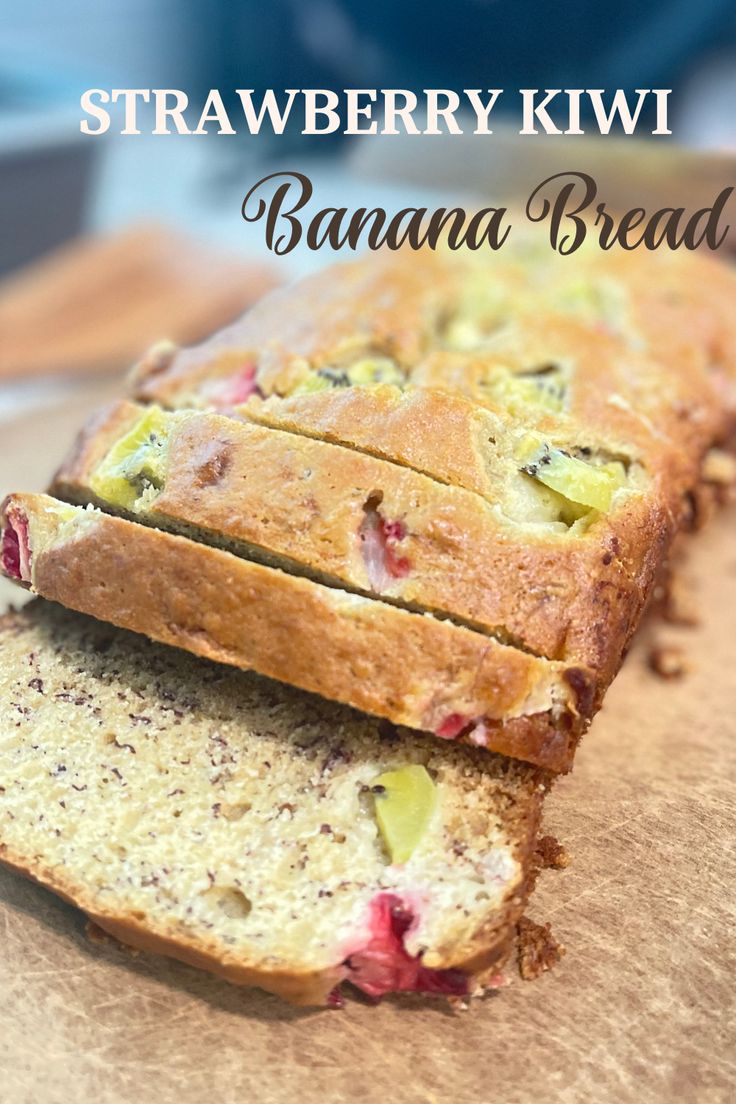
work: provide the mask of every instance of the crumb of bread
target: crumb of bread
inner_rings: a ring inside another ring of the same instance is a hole
[[[566,949],[551,935],[551,924],[539,925],[525,917],[518,923],[518,960],[520,976],[525,980],[535,980],[545,972],[553,968],[561,959]]]
[[[653,645],[650,650],[648,656],[648,666],[655,674],[664,679],[672,680],[681,678],[688,672],[689,666],[681,648],[675,645]]]
[[[566,868],[570,862],[570,856],[564,846],[552,835],[545,835],[539,838],[536,848],[536,856],[538,869],[554,869],[558,870]]]
[[[708,453],[703,463],[702,476],[706,482],[713,483],[726,488],[732,488],[736,482],[736,457],[718,448],[713,448]]]

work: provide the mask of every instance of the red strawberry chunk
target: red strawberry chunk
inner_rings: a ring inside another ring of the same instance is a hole
[[[407,534],[406,526],[400,521],[388,521],[382,517],[377,508],[369,503],[365,508],[364,515],[358,534],[361,543],[363,557],[371,589],[377,593],[381,593],[390,587],[393,580],[405,577],[411,572],[411,564],[408,558],[400,555],[394,546],[406,538]]]
[[[1,562],[3,572],[12,579],[21,579],[20,566],[20,556],[19,541],[17,533],[9,523],[4,530],[2,535]]]
[[[9,578],[23,581],[30,582],[31,553],[29,543],[27,518],[19,511],[11,507],[6,514],[0,549],[0,565],[3,571]]]
[[[257,365],[249,363],[245,365],[234,374],[217,383],[208,393],[207,397],[217,406],[226,408],[244,403],[254,394],[263,395],[256,381],[257,371]]]
[[[345,963],[348,969],[348,980],[370,996],[377,998],[389,992],[406,991],[461,996],[468,993],[468,978],[460,970],[446,969],[430,969],[422,965],[420,956],[411,956],[404,945],[404,938],[415,922],[415,917],[396,894],[381,893],[371,901],[369,922],[370,938],[362,948],[350,954]]]
[[[406,528],[402,521],[398,521],[388,522],[382,519],[383,533],[387,541],[400,541],[404,540],[407,534]]]
[[[459,713],[451,713],[446,717],[435,730],[435,734],[442,738],[450,740],[456,739],[467,727],[471,722],[471,718]]]

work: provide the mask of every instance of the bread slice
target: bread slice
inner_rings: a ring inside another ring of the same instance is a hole
[[[232,410],[261,424],[344,445],[391,460],[493,500],[496,471],[487,446],[516,422],[572,444],[636,457],[649,471],[665,477],[659,492],[663,508],[681,512],[682,502],[695,491],[707,449],[728,439],[736,422],[736,325],[731,307],[736,289],[734,268],[708,258],[669,252],[581,250],[574,258],[558,258],[538,236],[521,234],[500,257],[466,251],[380,258],[335,267],[259,304],[235,324],[196,348],[157,347],[136,367],[131,380],[135,397],[174,409],[193,407]]]
[[[546,319],[569,318],[595,334],[616,341],[623,354],[633,355],[632,385],[642,354],[660,364],[670,380],[695,381],[707,391],[714,387],[733,404],[736,375],[736,327],[731,306],[736,288],[734,269],[713,259],[671,250],[623,252],[582,249],[572,257],[558,257],[544,240],[530,241],[521,233],[496,256],[487,252],[412,252],[337,265],[263,300],[234,324],[198,346],[185,350],[168,343],[159,344],[142,359],[132,376],[135,397],[169,406],[232,406],[252,398],[286,397],[312,386],[317,373],[320,385],[353,386],[357,379],[401,385],[414,380],[418,366],[439,352],[486,358],[493,339],[511,324],[539,326]],[[601,377],[595,363],[588,362],[583,371]],[[526,371],[543,366],[530,359]]]
[[[54,480],[50,492],[68,501],[122,511],[137,520],[225,547],[239,554],[409,608],[446,615],[532,653],[592,668],[601,686],[610,680],[646,597],[647,577],[629,572],[628,564],[645,564],[654,533],[667,533],[674,510],[663,506],[663,478],[651,480],[633,457],[605,515],[593,510],[562,522],[563,500],[523,472],[513,452],[526,441],[526,430],[512,425],[497,431],[486,458],[492,502],[462,488],[444,485],[408,468],[318,440],[213,413],[193,411],[169,412],[122,402],[94,417]],[[609,597],[606,603],[590,603],[588,580],[595,576]],[[587,445],[585,454],[593,468],[596,453]],[[569,451],[574,446],[567,437],[560,443]]]
[[[424,614],[416,613],[234,556],[230,553],[94,510],[72,506],[44,495],[11,495],[3,505],[2,566],[5,573],[40,595],[96,617],[201,655],[264,674],[400,723],[450,739],[457,738],[559,770],[568,768],[578,739],[594,708],[594,685],[584,668],[536,657],[479,632]]]
[[[181,959],[240,984],[257,985],[299,1004],[337,1003],[341,983],[348,980],[372,996],[403,989],[458,996],[498,979],[532,882],[534,848],[547,774],[505,758],[420,737],[405,738],[391,726],[284,686],[157,645],[38,600],[0,621],[0,859],[83,909],[99,926],[126,943]],[[410,764],[423,764],[434,781],[438,804],[411,856],[401,865],[389,862],[376,821],[375,778]]]

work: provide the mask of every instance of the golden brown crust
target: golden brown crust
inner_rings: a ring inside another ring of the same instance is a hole
[[[584,321],[593,338],[616,339],[620,351],[640,360],[643,352],[686,386],[719,391],[721,401],[736,407],[736,335],[732,307],[736,276],[727,266],[706,257],[666,251],[586,251],[571,259],[556,256],[548,245],[530,250],[524,237],[494,258],[424,252],[419,258],[412,252],[336,266],[264,301],[229,328],[192,350],[172,349],[167,359],[145,358],[133,380],[136,396],[174,406],[191,402],[202,382],[233,371],[245,359],[258,364],[262,394],[288,395],[298,364],[308,362],[314,368],[338,362],[350,352],[370,352],[394,357],[412,379],[426,356],[432,357],[447,347],[447,328],[454,316],[478,316],[493,345],[510,321],[540,332],[559,315]],[[600,376],[595,361],[586,363],[584,372]],[[637,388],[634,370],[626,386]]]
[[[593,707],[588,673],[532,656],[465,628],[349,594],[236,557],[231,554],[111,516],[67,507],[68,520],[45,495],[14,495],[7,501],[6,510],[23,512],[30,525],[34,591],[61,604],[203,656],[256,671],[414,728],[439,732],[451,718],[453,738],[474,719],[488,719],[484,746],[554,769],[566,769]],[[557,699],[554,719],[549,715]]]
[[[393,385],[383,384],[372,388],[356,387],[296,395],[282,399],[276,397],[248,404],[241,412],[243,416],[262,425],[349,446],[365,453],[393,461],[444,483],[471,491],[489,500],[493,499],[494,489],[487,458],[489,443],[507,427],[499,414],[491,409],[484,409],[463,396],[437,390],[411,389],[404,391]]]
[[[615,251],[610,254],[593,253],[589,261],[591,273],[597,278],[620,282],[626,290],[630,332],[639,335],[649,351],[662,365],[665,370],[674,370],[697,378],[718,390],[721,408],[736,409],[736,393],[733,388],[736,377],[736,324],[734,320],[733,303],[736,292],[736,274],[733,265],[707,255],[705,251],[690,252],[661,249],[656,251],[638,250],[633,252]]]
[[[417,266],[411,256],[376,257],[371,265],[348,263],[334,266],[300,282],[297,293],[293,288],[271,293],[242,318],[191,350],[173,347],[164,353],[156,347],[134,368],[132,383],[138,398],[175,404],[178,396],[211,379],[226,376],[257,360],[264,390],[285,394],[298,377],[300,366],[306,361],[317,367],[357,355],[377,353],[395,358],[400,364],[411,365],[423,354],[432,325],[432,318],[441,308],[443,283],[448,283],[440,265]],[[437,278],[434,284],[428,277],[427,267],[433,267]],[[295,311],[295,296],[300,306]]]
[[[198,527],[193,537],[215,543],[223,537],[264,553],[286,558],[285,568],[307,569],[338,584],[452,616],[539,655],[589,667],[598,672],[600,691],[613,672],[646,598],[651,574],[641,571],[654,534],[670,532],[670,521],[661,508],[658,482],[597,523],[583,535],[540,533],[500,517],[480,495],[440,484],[410,469],[321,441],[209,413],[194,413],[171,428],[162,491],[137,516],[160,527]],[[96,468],[112,445],[136,422],[142,408],[124,402],[96,417],[56,476],[50,492],[75,503],[110,506],[96,497],[91,486]],[[373,572],[364,552],[360,534],[368,517],[401,527],[402,536],[390,548],[401,571]],[[490,494],[500,500],[506,474],[500,467]],[[634,563],[641,574],[631,576]]]
[[[540,654],[579,660],[598,674],[597,702],[617,670],[648,601],[671,540],[693,511],[703,516],[716,493],[702,481],[709,447],[729,437],[736,412],[736,324],[731,320],[735,273],[708,258],[681,255],[583,251],[573,265],[524,235],[499,260],[435,253],[356,263],[302,284],[276,305],[285,316],[274,355],[271,307],[265,305],[228,330],[225,342],[230,352],[244,348],[257,371],[258,390],[239,411],[248,420],[377,455],[493,501],[497,474],[487,446],[517,418],[564,444],[597,447],[635,459],[651,480],[649,492],[561,551],[550,541],[537,548],[529,537],[521,555],[513,538],[487,562],[503,598],[487,597],[481,624],[500,629]],[[195,350],[174,353],[169,367],[155,379],[139,373],[138,396],[174,406],[207,405],[200,387],[226,370],[213,353],[222,343],[219,337]],[[510,412],[486,386],[494,372],[525,373],[551,363],[560,368],[566,383],[564,411],[546,414],[543,409]],[[313,393],[292,393],[304,372],[345,363],[365,353],[393,358],[405,376],[405,388],[352,386]],[[452,329],[457,320],[470,322],[470,344],[458,340]],[[464,611],[484,588],[474,583],[461,597]],[[366,306],[379,299],[382,309],[370,317]],[[507,577],[517,562],[522,573],[513,584]],[[392,342],[391,331],[401,323],[401,341]],[[559,591],[546,583],[558,575]]]
[[[574,318],[545,313],[511,321],[488,340],[482,349],[463,353],[440,350],[425,358],[411,375],[412,384],[419,387],[445,388],[495,411],[498,403],[489,384],[500,370],[523,375],[532,367],[559,367],[567,379],[564,411],[539,416],[531,407],[524,412],[525,419],[551,432],[566,433],[573,439],[582,435],[591,443],[604,442],[608,449],[637,457],[651,470],[681,489],[695,481],[701,455],[719,435],[725,419],[718,388],[707,374],[693,369],[689,361],[664,362],[627,345],[622,339]]]

